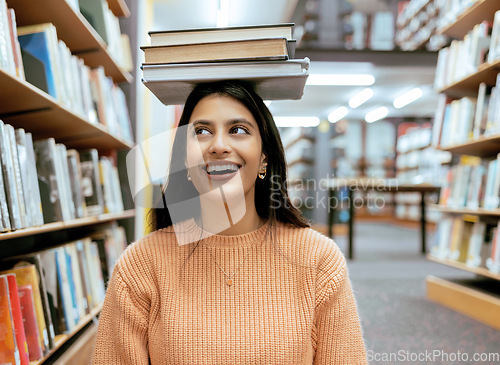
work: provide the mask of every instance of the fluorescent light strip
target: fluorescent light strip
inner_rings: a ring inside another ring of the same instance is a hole
[[[375,80],[375,76],[368,74],[310,74],[307,81],[306,85],[321,86],[341,86],[364,85],[368,86],[374,84]]]
[[[380,107],[376,109],[367,113],[365,117],[365,121],[368,123],[372,123],[385,117],[388,115],[388,108],[386,107]]]
[[[423,93],[421,89],[417,87],[398,97],[394,99],[393,104],[395,108],[401,108],[415,101],[420,98],[423,94]]]
[[[315,127],[319,125],[320,121],[318,117],[309,117],[305,116],[303,117],[274,117],[275,122],[278,127]]]
[[[273,102],[270,100],[265,100],[264,103],[268,108],[271,104]]]
[[[370,88],[365,88],[360,92],[352,97],[349,101],[349,106],[354,109],[360,106],[367,101],[372,97],[374,93],[372,89]]]
[[[328,116],[328,119],[330,123],[335,123],[339,121],[345,117],[348,113],[348,109],[344,106],[340,106],[342,107],[337,108],[331,112]]]

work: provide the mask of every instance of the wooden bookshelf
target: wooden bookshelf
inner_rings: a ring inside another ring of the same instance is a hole
[[[109,8],[113,13],[115,16],[120,17],[124,17],[126,18],[130,16],[130,11],[125,1],[126,0],[107,0]]]
[[[112,77],[115,82],[131,82],[132,76],[127,72],[122,70],[113,59],[107,50],[107,46],[100,36],[93,28],[81,13],[77,12],[64,0],[48,0],[42,1],[20,0],[9,0],[8,5],[15,10],[17,25],[20,26],[44,23],[53,23],[57,30],[58,37],[69,47],[72,53],[82,58],[87,65],[93,68],[103,66],[107,75]]]
[[[441,150],[450,152],[454,154],[458,154],[471,155],[482,157],[487,157],[496,156],[500,151],[500,134],[498,135],[486,136],[482,135],[477,139],[466,142],[461,144],[451,146],[443,147],[442,146]]]
[[[51,349],[43,358],[37,361],[31,362],[30,361],[30,365],[40,365],[46,362],[55,353],[67,342],[80,331],[100,313],[102,309],[102,304],[101,304],[95,308],[87,315],[82,319],[80,321],[76,327],[69,333],[56,336],[55,341],[55,347]]]
[[[301,140],[308,140],[312,142],[313,143],[315,143],[316,140],[314,136],[306,135],[301,135],[287,143],[284,147],[285,150],[292,147],[294,145]]]
[[[500,330],[500,299],[497,295],[489,294],[461,284],[432,276],[426,277],[427,293],[427,297],[431,300],[454,310],[499,330]]]
[[[50,95],[27,82],[21,80],[0,69],[0,101],[0,119],[16,128],[23,128],[32,133],[35,139],[40,138],[53,137],[59,142],[63,143],[69,148],[96,148],[100,151],[105,151],[113,149],[132,149],[133,143],[121,139],[110,134],[106,126],[99,124],[92,124],[82,117],[64,107]]]
[[[485,63],[480,66],[477,72],[465,77],[462,79],[438,91],[440,93],[444,93],[450,96],[454,97],[473,96],[477,97],[478,90],[480,82],[485,82],[489,86],[495,86],[497,75],[500,71],[500,60],[498,60],[493,63]]]
[[[78,228],[88,226],[92,226],[101,223],[109,222],[117,220],[131,218],[135,217],[135,210],[131,209],[120,213],[115,213],[103,214],[98,216],[75,219],[70,221],[49,223],[41,226],[34,227],[8,232],[0,233],[0,241],[10,240],[11,239],[25,237],[51,232],[60,231],[66,229]]]
[[[480,23],[485,20],[493,22],[495,12],[500,9],[500,2],[497,0],[478,0],[463,13],[457,17],[455,21],[448,25],[438,30],[439,33],[458,39],[462,39],[475,25]]]
[[[493,273],[486,268],[482,267],[471,267],[463,263],[452,260],[446,259],[441,259],[429,254],[426,258],[431,261],[445,265],[451,267],[466,271],[479,275],[497,280],[500,280],[500,274]]]
[[[455,214],[467,214],[471,215],[495,217],[500,217],[500,209],[481,209],[483,208],[475,209],[471,209],[463,208],[457,209],[435,204],[433,205],[429,205],[428,208],[438,210],[444,213]]]

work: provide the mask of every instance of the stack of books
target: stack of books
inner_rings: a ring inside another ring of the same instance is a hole
[[[301,99],[306,81],[310,62],[308,58],[298,60],[293,59],[296,40],[292,39],[293,23],[251,26],[163,31],[149,32],[151,39],[151,45],[140,47],[145,53],[145,61],[142,66],[144,83],[165,105],[183,104],[191,91],[197,84],[211,81],[237,79],[251,82],[260,96],[266,100]]]

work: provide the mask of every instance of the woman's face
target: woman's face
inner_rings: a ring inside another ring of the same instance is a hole
[[[251,113],[242,103],[231,97],[213,94],[204,98],[196,105],[190,119],[188,129],[186,164],[193,183],[201,195],[223,185],[225,194],[243,197],[241,193],[247,198],[254,197],[255,183],[258,174],[266,164],[265,156],[262,151],[262,142],[257,122]]]

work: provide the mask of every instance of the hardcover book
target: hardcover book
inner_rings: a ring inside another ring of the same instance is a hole
[[[151,45],[173,45],[212,42],[218,42],[240,40],[264,38],[281,38],[292,39],[293,23],[284,23],[282,24],[256,25],[252,26],[239,26],[219,28],[205,28],[178,30],[156,31],[150,31],[149,34],[151,38]]]

